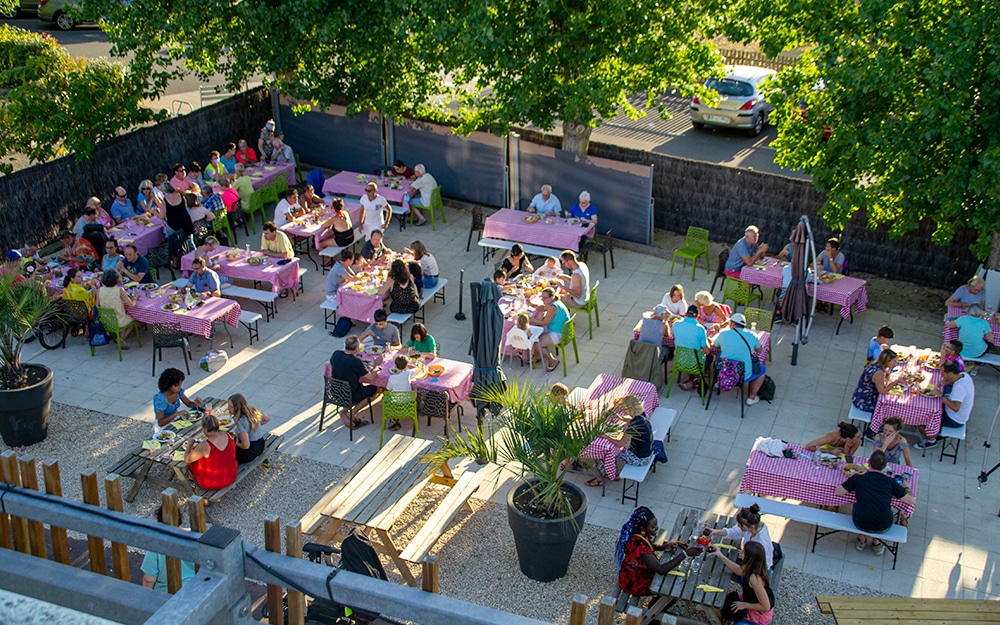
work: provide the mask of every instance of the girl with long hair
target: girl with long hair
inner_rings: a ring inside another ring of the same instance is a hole
[[[769,625],[773,617],[774,607],[774,595],[769,583],[764,547],[757,542],[746,542],[742,552],[742,566],[724,556],[721,550],[710,550],[710,554],[718,558],[734,574],[742,577],[742,588],[740,593],[728,593],[721,612],[721,617],[736,625]]]
[[[228,403],[229,412],[236,424],[236,448],[235,452],[237,463],[242,464],[251,462],[262,454],[265,448],[266,433],[259,427],[271,421],[269,416],[248,403],[244,395],[237,393],[230,396]]]

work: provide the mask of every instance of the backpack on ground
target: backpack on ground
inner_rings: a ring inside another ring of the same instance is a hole
[[[343,338],[349,334],[353,326],[353,324],[351,320],[345,317],[340,317],[331,333],[335,338]]]
[[[776,389],[776,385],[773,379],[769,376],[765,374],[763,384],[757,394],[759,398],[770,403],[771,403],[775,396]]]

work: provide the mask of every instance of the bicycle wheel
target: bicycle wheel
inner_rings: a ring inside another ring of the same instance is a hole
[[[47,349],[56,349],[60,347],[65,347],[65,341],[69,327],[59,319],[51,318],[43,321],[38,327],[37,332],[40,344]]]

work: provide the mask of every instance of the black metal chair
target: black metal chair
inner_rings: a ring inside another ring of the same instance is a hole
[[[581,242],[580,251],[586,263],[590,252],[601,253],[603,262],[604,276],[607,280],[608,275],[607,270],[607,255],[610,255],[612,268],[615,268],[613,252],[613,248],[612,231],[610,230],[602,236],[598,235],[592,240],[586,239]]]
[[[461,417],[465,414],[461,404],[451,402],[447,393],[441,391],[427,390],[418,392],[418,402],[419,412],[427,416],[427,425],[430,426],[432,417],[445,419],[445,437],[450,439],[450,418],[452,410],[455,410],[458,426],[458,432],[462,431]]]
[[[727,262],[730,251],[730,248],[725,248],[720,252],[717,266],[717,270],[715,275],[709,292],[714,292],[717,281],[722,278],[723,287],[725,283],[725,263]]]
[[[708,410],[711,404],[712,392],[714,389],[716,395],[721,395],[722,390],[719,385],[719,371],[726,363],[728,359],[716,357],[710,370],[713,372],[711,383],[707,386],[707,400],[705,404],[705,410]],[[745,417],[745,408],[744,397],[748,396],[748,385],[745,374],[743,361],[730,361],[736,365],[739,376],[739,383],[732,387],[738,391],[738,399],[740,407],[741,419]]]
[[[353,441],[354,417],[356,405],[352,400],[351,388],[348,382],[330,377],[324,377],[325,388],[323,401],[321,409],[321,417],[318,431],[322,433],[326,408],[328,403],[340,410],[349,410],[350,429],[349,440]],[[370,415],[371,424],[374,424],[374,417],[372,409],[371,398],[366,398]]]
[[[160,279],[159,270],[165,268],[169,270],[171,275],[171,280],[176,279],[170,260],[171,261],[168,244],[166,242],[158,246],[149,249],[146,255],[147,261],[149,262],[151,269],[154,273],[154,279],[160,284]]]
[[[189,342],[186,334],[181,328],[179,323],[170,322],[161,324],[152,324],[153,341],[152,360],[152,374],[155,378],[155,372],[157,357],[162,363],[162,350],[166,348],[180,348],[185,358],[184,362],[187,373],[190,375],[189,361],[192,357]]]
[[[483,209],[479,206],[473,206],[472,213],[472,220],[467,242],[467,252],[470,251],[472,235],[476,232],[480,232],[477,236],[477,241],[481,239],[485,223],[485,219]]]

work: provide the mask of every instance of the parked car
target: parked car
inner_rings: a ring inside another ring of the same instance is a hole
[[[25,16],[36,15],[38,11],[38,0],[20,0],[17,6],[12,9],[0,12],[0,18],[11,19],[19,16]]]
[[[69,30],[78,24],[85,23],[93,23],[88,21],[79,20],[67,13],[68,5],[73,4],[73,0],[38,0],[38,18],[45,22],[54,22],[60,30]]]
[[[726,77],[721,79],[710,78],[705,82],[705,86],[719,93],[720,101],[716,107],[710,107],[702,103],[697,96],[692,98],[689,114],[694,128],[701,129],[708,125],[732,128],[746,129],[750,136],[755,137],[761,133],[764,126],[770,122],[770,114],[774,107],[767,103],[761,91],[763,83],[770,77],[777,73],[773,70],[751,66],[737,66],[730,67]]]

